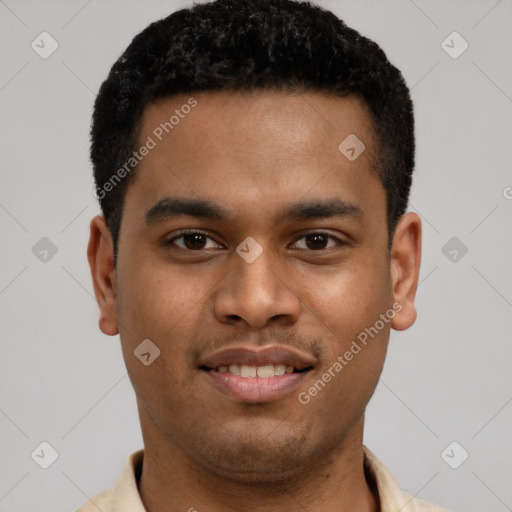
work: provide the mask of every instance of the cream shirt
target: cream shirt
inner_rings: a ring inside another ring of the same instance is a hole
[[[144,450],[140,450],[135,452],[127,458],[123,473],[115,485],[101,493],[81,507],[77,512],[136,512],[146,512],[138,491],[137,482],[141,469]],[[364,446],[364,465],[373,477],[377,484],[381,505],[380,512],[447,512],[447,510],[433,504],[414,498],[409,494],[400,490],[396,481],[388,469]]]

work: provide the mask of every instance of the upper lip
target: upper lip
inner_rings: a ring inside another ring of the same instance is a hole
[[[201,360],[199,366],[208,369],[215,369],[221,366],[228,366],[232,364],[236,364],[252,366],[261,366],[282,364],[288,366],[292,366],[297,370],[304,370],[315,365],[315,358],[298,350],[276,345],[263,347],[245,346],[240,346],[223,349]]]

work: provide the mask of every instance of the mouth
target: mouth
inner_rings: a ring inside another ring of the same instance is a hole
[[[223,365],[216,368],[201,367],[200,369],[207,371],[215,371],[219,373],[228,373],[245,378],[270,378],[282,375],[294,373],[301,373],[309,370],[310,367],[300,370],[291,365],[279,364],[269,364],[258,366],[254,366],[234,363],[229,365]]]
[[[309,355],[300,353],[283,347],[272,346],[259,349],[242,347],[223,350],[204,360],[198,367],[211,384],[220,392],[239,402],[250,403],[259,403],[275,401],[287,395],[297,388],[307,374],[314,369],[315,359]]]

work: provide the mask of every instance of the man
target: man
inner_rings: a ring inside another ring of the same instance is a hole
[[[406,330],[416,320],[414,301],[420,267],[421,223],[417,215],[406,211],[414,163],[414,120],[409,92],[399,71],[389,63],[381,49],[328,12],[307,3],[284,0],[221,0],[188,8],[152,24],[136,37],[111,70],[98,95],[93,116],[91,157],[103,216],[92,219],[88,256],[100,312],[100,328],[106,335],[120,334],[124,358],[137,399],[145,449],[132,454],[118,483],[83,506],[80,512],[275,511],[441,511],[401,491],[387,469],[363,444],[364,412],[382,371],[391,329]]]

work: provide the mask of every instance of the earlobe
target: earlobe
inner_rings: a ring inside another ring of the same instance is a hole
[[[421,239],[422,233],[421,220],[417,214],[410,212],[401,217],[396,228],[391,251],[391,273],[394,302],[401,306],[391,323],[392,328],[396,330],[404,330],[412,326],[416,319],[417,314],[414,302],[418,282],[421,259]]]
[[[111,233],[103,216],[99,215],[91,219],[90,228],[90,236],[87,253],[96,299],[100,309],[99,327],[102,332],[107,335],[115,335],[119,333],[117,318],[117,305],[116,276],[113,261],[113,243]]]

